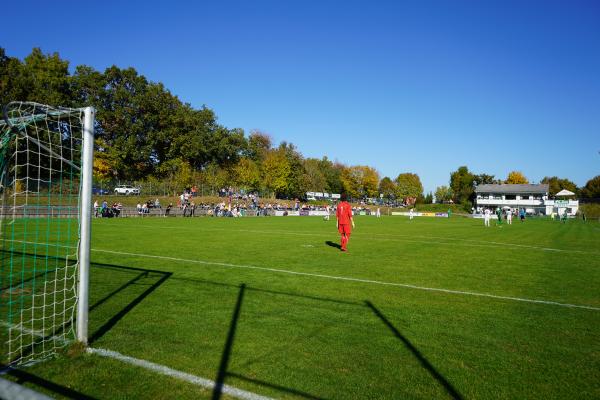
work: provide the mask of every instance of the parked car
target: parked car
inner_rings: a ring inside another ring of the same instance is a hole
[[[107,195],[110,193],[108,189],[101,188],[97,187],[92,187],[92,194],[95,195]]]
[[[135,195],[139,195],[140,193],[140,189],[130,185],[118,185],[114,190],[114,194],[117,195],[131,195],[129,194]]]

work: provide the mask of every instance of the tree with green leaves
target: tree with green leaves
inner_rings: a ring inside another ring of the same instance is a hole
[[[338,163],[334,163],[327,158],[328,157],[323,157],[320,161],[319,165],[322,172],[326,180],[326,188],[327,192],[332,193],[342,193],[343,189],[343,185],[341,177],[342,172],[345,168],[344,164]]]
[[[327,184],[327,180],[321,168],[321,160],[314,158],[308,158],[304,160],[303,165],[305,173],[306,184],[309,189],[307,190],[314,192],[328,192]]]
[[[586,185],[581,189],[581,193],[582,197],[587,198],[593,198],[597,199],[600,198],[600,175],[594,177],[587,181]]]
[[[211,189],[212,193],[217,193],[220,189],[226,187],[231,182],[231,178],[228,170],[221,167],[213,162],[204,167],[200,175],[201,183]]]
[[[379,184],[379,193],[384,195],[382,196],[387,199],[391,199],[395,197],[396,187],[395,183],[390,178],[386,176],[386,177],[382,178]]]
[[[470,172],[466,166],[461,166],[455,171],[451,173],[450,178],[450,188],[453,194],[453,199],[455,203],[463,203],[468,201],[472,201],[474,193],[474,175]]]
[[[473,177],[473,184],[476,186],[484,184],[490,184],[501,183],[496,180],[494,175],[490,175],[483,173],[481,174],[474,174]]]
[[[357,198],[377,196],[379,177],[375,168],[367,166],[348,167],[326,158],[306,160],[293,144],[283,143],[275,150],[268,135],[254,130],[247,139],[241,129],[229,129],[218,124],[216,114],[207,107],[196,109],[182,102],[160,83],[152,82],[132,68],[108,67],[102,72],[85,65],[76,66],[72,76],[69,72],[69,63],[56,53],[46,54],[36,47],[23,61],[7,56],[4,49],[0,47],[0,106],[14,100],[43,102],[52,105],[77,107],[92,106],[96,109],[94,178],[101,182],[142,180],[156,182],[163,179],[167,189],[182,190],[177,186],[201,183],[215,189],[232,184],[251,190],[262,186],[278,196],[301,197],[307,190],[340,193],[345,190]],[[257,183],[257,169],[261,176]]]
[[[70,82],[70,78],[67,61],[61,59],[58,53],[48,54],[43,54],[40,48],[34,48],[30,54],[22,62],[15,58],[7,57],[4,49],[0,48],[0,104],[4,105],[11,101],[32,101],[47,104],[69,106],[73,106]]]
[[[423,204],[432,204],[433,202],[433,196],[432,192],[428,192],[424,197],[423,200]]]
[[[255,130],[249,135],[248,142],[246,150],[246,156],[251,159],[257,162],[261,162],[265,157],[267,152],[271,149],[272,145],[272,139],[268,134]]]
[[[290,198],[300,198],[304,196],[306,192],[310,190],[306,176],[303,163],[303,156],[292,143],[289,143],[285,142],[280,143],[278,150],[282,151],[286,158],[289,169],[286,187],[284,191],[279,193],[285,197]]]
[[[541,183],[549,185],[549,195],[552,196],[564,189],[571,191],[576,194],[579,192],[578,188],[576,184],[569,180],[565,178],[562,179],[555,176],[551,177],[544,177],[541,181]]]
[[[423,187],[419,177],[417,174],[407,172],[399,174],[395,181],[396,185],[396,198],[403,199],[406,203],[408,198],[412,198],[416,199],[423,195]]]
[[[453,194],[451,188],[447,186],[443,185],[438,187],[437,186],[435,193],[436,202],[439,203],[444,203],[449,201],[453,199]]]

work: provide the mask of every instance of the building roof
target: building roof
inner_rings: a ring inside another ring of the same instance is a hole
[[[547,194],[549,190],[549,184],[483,184],[475,187],[475,193],[489,193],[512,194],[520,194],[524,193],[531,194]]]
[[[564,189],[554,195],[557,196],[571,196],[575,195],[575,193],[566,189]]]

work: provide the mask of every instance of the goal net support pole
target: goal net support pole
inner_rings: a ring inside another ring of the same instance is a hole
[[[56,354],[75,340],[87,346],[88,332],[93,159],[95,112],[94,108],[73,108],[55,107],[32,102],[11,102],[3,107],[0,119],[0,363],[13,366],[36,362]]]
[[[94,130],[94,119],[95,110],[91,107],[87,107],[84,111],[82,155],[80,206],[80,232],[79,265],[78,300],[76,330],[77,340],[86,345],[88,340],[88,321],[89,299],[89,279],[91,235],[92,182],[93,160]]]

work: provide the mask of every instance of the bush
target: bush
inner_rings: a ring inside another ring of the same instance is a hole
[[[578,213],[581,218],[581,213],[585,213],[587,219],[600,219],[600,204],[595,203],[591,203],[589,204],[580,204],[579,211]]]

